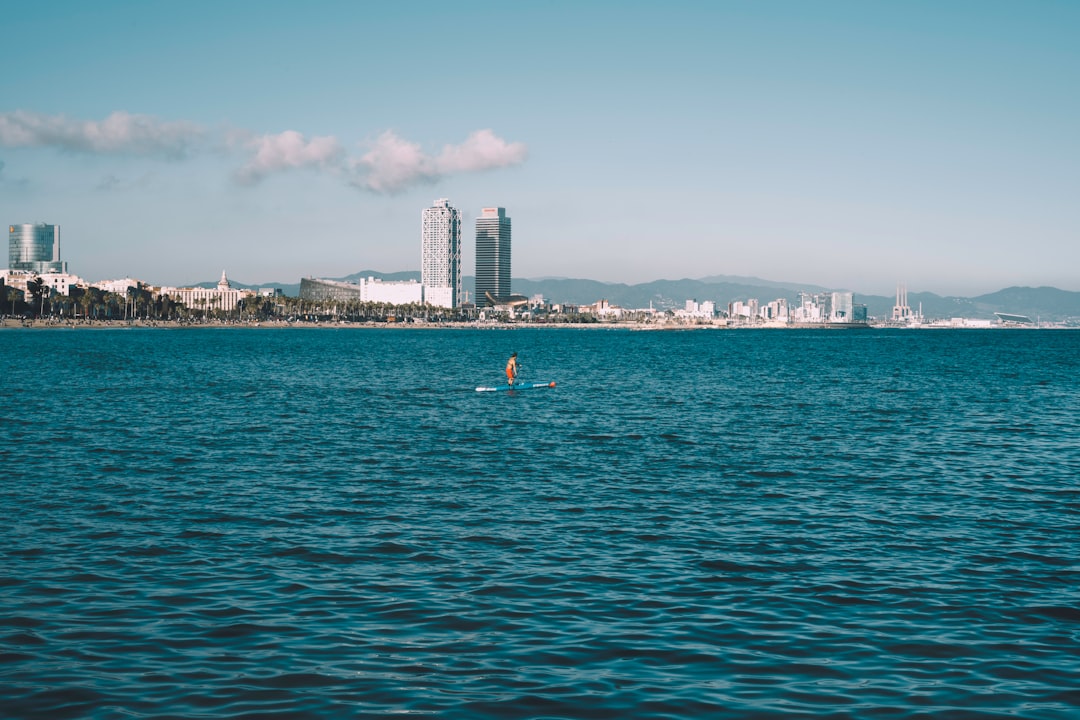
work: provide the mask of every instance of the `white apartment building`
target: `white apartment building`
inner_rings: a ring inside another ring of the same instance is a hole
[[[92,287],[102,290],[103,292],[124,295],[129,288],[134,288],[145,287],[145,284],[135,279],[129,277],[120,279],[102,281],[92,284]]]
[[[436,307],[450,308],[455,307],[454,292],[452,287],[434,287],[422,286],[423,290],[423,302]]]
[[[447,198],[440,198],[434,202],[433,206],[422,211],[422,233],[421,284],[424,288],[424,299],[430,304],[442,307],[458,307],[462,301],[461,250],[461,214],[459,210],[451,206]]]
[[[67,273],[57,273],[49,272],[41,273],[20,271],[7,269],[0,271],[0,276],[7,287],[15,288],[25,293],[27,288],[27,282],[36,278],[40,280],[54,292],[66,296],[70,295],[70,289],[75,286],[86,286],[86,281],[79,276]]]
[[[715,315],[715,303],[711,301],[698,302],[695,298],[686,301],[683,309],[675,311],[675,316],[686,319],[712,319]]]

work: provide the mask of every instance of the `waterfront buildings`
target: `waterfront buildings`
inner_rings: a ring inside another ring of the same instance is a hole
[[[448,199],[442,198],[435,201],[433,206],[422,211],[421,284],[423,288],[423,300],[432,305],[451,308],[459,306],[462,302],[461,291],[461,215],[458,209],[450,205]]]
[[[60,230],[59,225],[39,224],[21,224],[9,226],[9,270],[37,274],[49,273],[58,274],[67,274],[67,263],[60,260]]]
[[[161,287],[158,293],[162,297],[167,296],[176,302],[186,307],[198,310],[209,311],[219,310],[227,312],[235,309],[242,298],[254,294],[250,291],[232,288],[223,269],[221,278],[215,288],[189,288]]]
[[[120,295],[126,295],[129,290],[146,287],[146,283],[130,277],[126,277],[120,279],[106,280],[94,283],[90,286],[105,292]],[[168,290],[171,288],[162,288]]]
[[[685,302],[684,308],[674,310],[674,317],[684,320],[707,320],[711,321],[716,315],[715,302],[711,301],[698,302],[696,299],[690,299]]]
[[[849,292],[831,292],[830,312],[829,316],[831,322],[851,322],[854,318],[854,310],[853,293]]]
[[[728,307],[728,318],[732,323],[749,325],[760,324],[773,327],[808,325],[864,325],[868,321],[866,306],[853,301],[853,292],[825,292],[815,293],[801,292],[797,305],[792,306],[784,297],[762,305],[757,299],[731,302]]]
[[[351,301],[384,303],[394,305],[420,304],[423,300],[424,286],[414,280],[402,281],[384,281],[378,278],[368,277],[355,282],[348,282],[325,279],[302,278],[299,293],[301,299],[314,301],[345,302]]]
[[[0,271],[0,285],[15,289],[25,294],[28,290],[28,283],[35,280],[40,281],[44,287],[49,289],[49,295],[54,293],[66,296],[70,295],[72,288],[87,285],[86,281],[78,276],[67,273],[35,272],[5,269]]]
[[[494,306],[499,298],[508,298],[511,294],[511,221],[503,207],[483,208],[481,215],[476,221],[476,277],[475,281],[476,303],[479,307],[486,303]]]

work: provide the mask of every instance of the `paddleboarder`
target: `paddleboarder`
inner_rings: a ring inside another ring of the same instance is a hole
[[[507,378],[507,385],[513,385],[518,373],[518,368],[517,353],[513,351],[506,365],[505,371]]]

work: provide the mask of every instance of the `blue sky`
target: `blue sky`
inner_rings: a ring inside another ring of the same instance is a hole
[[[575,277],[617,282],[738,274],[888,295],[903,281],[910,290],[969,295],[1013,285],[1080,287],[1080,2],[769,2],[290,2],[1,2],[6,57],[0,65],[0,214],[9,221],[60,224],[63,256],[72,271],[91,281],[132,275],[152,284],[185,284],[228,276],[245,283],[297,282],[301,276],[338,277],[367,268],[388,272],[420,268],[420,211],[445,196],[466,215],[465,273],[474,270],[473,221],[483,206],[503,205],[513,220],[513,275]]]

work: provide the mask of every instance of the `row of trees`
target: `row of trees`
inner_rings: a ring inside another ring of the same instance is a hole
[[[80,319],[122,321],[128,320],[201,322],[212,321],[259,322],[282,321],[335,322],[383,322],[419,320],[430,322],[464,322],[478,319],[480,310],[473,308],[441,308],[419,303],[399,305],[383,302],[362,302],[358,300],[314,300],[283,296],[250,296],[241,299],[236,308],[225,310],[211,299],[201,301],[198,307],[186,307],[170,296],[156,296],[147,288],[133,287],[122,293],[107,292],[98,288],[72,286],[68,296],[58,293],[38,279],[28,281],[26,294],[10,287],[4,287],[0,312],[30,318],[52,318],[63,321]],[[542,319],[549,322],[587,322],[597,320],[593,315],[558,316],[553,315]],[[491,309],[486,309],[487,317],[493,317]]]
[[[470,322],[478,320],[483,312],[487,319],[506,319],[510,315],[506,312],[495,311],[491,308],[444,308],[421,303],[412,303],[397,305],[384,302],[364,302],[357,300],[313,300],[289,297],[259,298],[273,305],[273,317],[318,322],[359,322],[420,321],[436,323],[449,322]],[[530,321],[556,323],[580,323],[599,322],[594,314],[551,314],[539,309],[534,309],[528,314]]]
[[[110,293],[97,288],[70,287],[70,295],[59,294],[38,278],[27,281],[27,291],[23,293],[12,287],[3,287],[3,311],[10,315],[27,317],[82,318],[107,320],[145,317],[153,313],[156,317],[162,306],[161,299],[155,299],[149,290],[141,288],[130,288],[126,294]]]
[[[196,322],[262,322],[285,321],[332,322],[471,322],[483,316],[489,319],[506,319],[508,313],[495,311],[491,308],[442,308],[420,303],[397,305],[385,302],[362,302],[358,300],[312,300],[298,297],[253,295],[241,298],[235,308],[226,309],[213,297],[197,301],[197,307],[186,307],[175,297],[156,295],[147,287],[131,287],[119,294],[94,287],[71,286],[67,296],[58,292],[37,277],[27,280],[25,293],[0,281],[0,313],[27,318],[49,318],[65,322],[73,320],[118,321],[132,320]],[[598,322],[598,318],[591,314],[549,314],[542,308],[531,308],[523,318],[535,322],[562,323]]]

